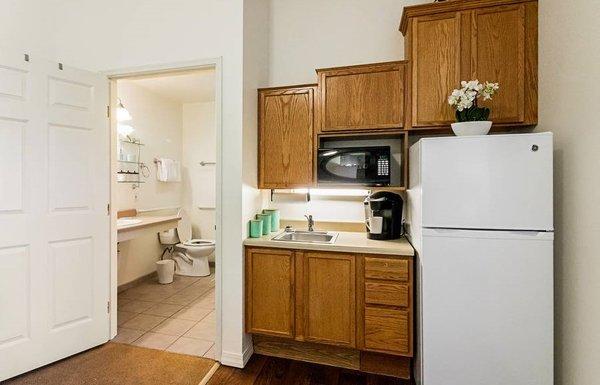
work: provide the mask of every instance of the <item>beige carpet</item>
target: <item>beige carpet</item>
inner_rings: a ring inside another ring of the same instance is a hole
[[[90,384],[123,385],[157,385],[161,384],[184,385],[198,385],[203,378],[210,370],[215,362],[209,359],[161,351],[116,343],[109,343],[38,369],[2,383],[4,385],[24,385],[28,384],[43,385],[86,385]]]

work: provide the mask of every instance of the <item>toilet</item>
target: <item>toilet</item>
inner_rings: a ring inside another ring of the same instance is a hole
[[[197,239],[192,239],[192,229],[191,222],[182,208],[178,214],[181,218],[178,223],[177,228],[159,233],[159,237],[161,244],[169,247],[173,247],[173,252],[170,257],[175,261],[175,274],[186,276],[210,276],[209,262],[208,257],[214,253],[215,248],[215,244],[214,240]]]

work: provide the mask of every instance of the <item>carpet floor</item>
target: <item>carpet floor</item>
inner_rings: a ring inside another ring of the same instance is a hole
[[[76,355],[3,382],[2,385],[101,385],[157,385],[161,384],[180,385],[198,385],[205,375],[209,372],[215,361],[204,358],[179,354],[109,342],[101,346]]]

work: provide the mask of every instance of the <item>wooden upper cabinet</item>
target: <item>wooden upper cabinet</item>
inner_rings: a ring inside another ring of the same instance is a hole
[[[259,156],[258,187],[266,189],[300,187],[307,187],[313,184],[313,150],[314,128],[314,98],[316,86],[311,85],[264,89],[259,90],[259,125],[258,148]]]
[[[501,88],[490,103],[482,103],[491,108],[490,118],[497,123],[522,123],[526,121],[525,112],[526,106],[525,95],[532,87],[537,88],[537,84],[532,84],[530,76],[526,72],[526,35],[526,7],[524,3],[506,6],[500,6],[478,9],[470,12],[471,26],[471,77],[484,81],[498,82]],[[526,79],[530,80],[526,88]]]
[[[289,250],[250,248],[246,249],[246,331],[252,333],[257,333],[290,338],[294,337],[295,302],[294,285],[295,279],[294,274],[294,252]]]
[[[412,91],[411,110],[411,127],[421,127],[447,125],[454,122],[454,112],[447,103],[448,91],[454,89],[460,82],[461,46],[460,33],[460,13],[453,12],[437,15],[416,17],[412,22],[410,35],[411,79]]]
[[[356,323],[356,295],[355,256],[336,253],[314,252],[306,252],[304,256],[303,279],[304,307],[304,340],[309,341],[351,347],[355,347]]]
[[[537,97],[538,93],[537,72],[537,0],[466,0],[434,3],[405,7],[400,30],[405,34],[405,56],[410,62],[410,74],[407,88],[412,96],[409,128],[436,128],[454,122],[454,111],[447,103],[447,98],[453,89],[460,87],[460,80],[477,79],[481,82],[498,82],[501,88],[492,101],[482,103],[491,109],[490,119],[496,124],[508,126],[529,126],[537,123]]]
[[[317,70],[319,86],[319,131],[324,133],[346,131],[400,128],[404,126],[404,88],[406,72],[406,62],[395,62],[361,65]]]

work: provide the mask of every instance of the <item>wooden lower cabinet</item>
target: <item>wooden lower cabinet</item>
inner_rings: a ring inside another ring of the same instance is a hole
[[[263,249],[247,249],[246,254],[246,328],[248,333],[258,333],[283,337],[294,338],[294,279],[294,252],[289,250]]]
[[[248,247],[246,251],[246,330],[254,335],[254,349],[257,353],[336,366],[405,378],[410,378],[410,366],[413,353],[413,288],[413,257],[389,256]]]
[[[303,283],[304,301],[304,338],[308,341],[326,343],[351,347],[355,347],[355,316],[356,296],[355,283],[356,277],[354,256],[345,254],[316,252],[309,252],[304,254],[304,279]]]

